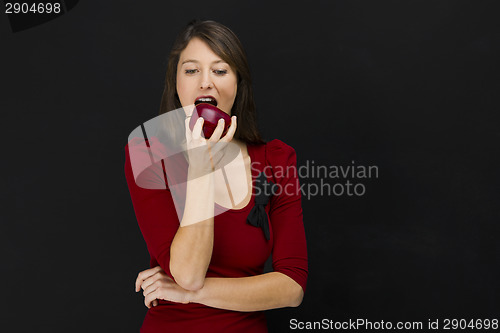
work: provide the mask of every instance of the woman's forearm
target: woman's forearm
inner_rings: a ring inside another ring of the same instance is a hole
[[[184,213],[180,223],[180,226],[175,235],[171,244],[170,251],[170,271],[177,284],[187,290],[199,290],[203,285],[207,269],[211,259],[213,244],[214,204],[214,179],[213,174],[208,174],[197,178],[189,180],[187,184]]]
[[[301,304],[303,296],[303,291],[301,286],[289,277],[279,272],[272,272],[264,274],[250,277],[234,278],[206,278],[203,288],[197,291],[192,293],[192,302],[203,304],[212,307],[222,309],[245,312],[250,311],[260,311],[285,307],[295,307]]]

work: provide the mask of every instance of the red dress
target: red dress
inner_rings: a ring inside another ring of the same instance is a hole
[[[246,144],[251,163],[253,185],[260,171],[264,171],[268,180],[278,185],[283,191],[274,193],[265,208],[269,220],[270,240],[265,239],[262,229],[249,224],[246,220],[255,203],[255,191],[254,186],[251,200],[245,208],[226,211],[214,217],[214,241],[213,252],[206,277],[246,277],[262,274],[265,262],[271,253],[273,270],[287,275],[299,284],[305,291],[308,272],[306,241],[303,222],[300,187],[297,174],[295,149],[276,139],[261,145]],[[218,309],[195,303],[183,304],[160,300],[158,306],[149,308],[140,331],[142,333],[175,332],[267,332],[266,318],[263,311],[251,312],[243,312]],[[134,180],[129,153],[130,142],[126,147],[125,174],[137,220],[151,257],[150,267],[160,266],[173,279],[169,270],[170,245],[179,226],[179,222],[170,191],[166,189],[146,189],[138,186]]]

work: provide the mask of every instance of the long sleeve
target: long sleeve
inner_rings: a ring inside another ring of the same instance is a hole
[[[170,191],[164,182],[163,188],[159,190],[157,184],[164,181],[161,163],[158,163],[149,168],[142,174],[141,184],[150,183],[154,183],[152,187],[157,187],[157,189],[144,188],[137,185],[132,169],[129,149],[134,149],[132,141],[125,148],[125,175],[137,220],[149,252],[152,257],[172,279],[173,277],[169,271],[170,253],[170,246],[179,226],[179,221]]]
[[[269,212],[269,217],[273,232],[274,242],[272,258],[272,263],[274,271],[280,272],[288,276],[298,283],[305,292],[308,273],[308,265],[306,239],[304,229],[300,187],[297,170],[297,159],[295,149],[276,139],[269,142],[266,153],[268,162],[272,167],[274,177],[274,182],[278,184],[278,193],[272,197],[271,208]]]

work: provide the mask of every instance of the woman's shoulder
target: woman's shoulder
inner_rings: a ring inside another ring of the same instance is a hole
[[[277,139],[272,140],[267,142],[266,147],[267,153],[266,151],[267,160],[274,165],[285,165],[292,164],[296,163],[296,154],[295,149],[281,140]]]
[[[295,149],[281,140],[277,139],[266,142],[266,165],[270,167],[265,169],[266,174],[276,185],[287,181],[296,175],[297,159]]]

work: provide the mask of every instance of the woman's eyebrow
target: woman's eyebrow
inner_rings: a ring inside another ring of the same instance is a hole
[[[188,60],[184,60],[181,64],[182,65],[189,62],[198,63],[200,62],[198,60],[190,59],[186,59]],[[216,60],[212,62],[212,64],[219,63],[227,63],[224,60],[220,59],[218,60]]]

